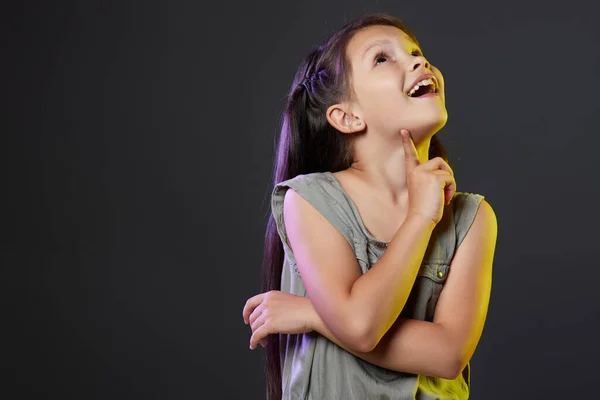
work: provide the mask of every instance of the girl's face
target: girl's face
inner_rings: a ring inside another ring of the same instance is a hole
[[[347,49],[352,68],[352,83],[357,103],[355,107],[358,115],[365,121],[368,128],[386,135],[399,135],[401,129],[408,129],[415,139],[431,135],[444,126],[448,116],[445,106],[443,77],[440,71],[429,63],[418,46],[400,29],[390,26],[371,26],[362,29],[355,34],[349,43]],[[435,83],[438,87],[438,94],[421,97],[413,97],[408,94],[423,74],[433,75]]]

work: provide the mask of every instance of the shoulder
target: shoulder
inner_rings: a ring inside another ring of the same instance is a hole
[[[487,242],[489,244],[495,243],[497,235],[498,225],[496,213],[492,206],[483,195],[474,193],[462,193],[460,197],[463,203],[458,206],[462,208],[458,210],[460,217],[458,224],[462,224],[462,229],[467,231],[464,233],[465,241],[474,242],[478,245],[483,245]]]
[[[493,207],[482,194],[466,192],[457,192],[453,198],[452,203],[455,227],[457,235],[457,249],[465,238],[470,241],[475,240],[492,240],[495,242],[497,227],[497,218]]]
[[[496,215],[494,210],[490,203],[485,198],[481,200],[476,217],[476,221],[481,220],[486,221],[487,224],[491,223],[497,225],[497,220]]]
[[[324,249],[328,249],[328,253],[335,253],[340,248],[344,248],[344,252],[353,249],[352,231],[334,210],[306,198],[291,188],[284,196],[282,215],[287,230],[288,244],[294,251],[300,248]]]
[[[299,191],[304,188],[309,188],[317,186],[322,186],[324,183],[329,182],[329,174],[325,172],[314,172],[316,173],[302,174],[298,175],[294,177],[278,183],[275,187],[282,187],[296,189],[294,190]]]
[[[472,228],[476,233],[486,234],[486,235],[497,231],[497,219],[496,214],[493,208],[490,204],[486,199],[482,198],[479,203],[479,206],[475,215]]]
[[[497,220],[495,212],[491,204],[487,200],[487,199],[483,194],[466,192],[457,192],[453,200],[455,203],[454,208],[455,212],[460,212],[462,213],[470,211],[473,213],[473,223],[496,224]]]
[[[284,214],[297,213],[301,213],[306,211],[304,210],[310,210],[310,203],[306,200],[291,186],[290,189],[285,192],[284,196],[284,200],[283,204]]]
[[[286,221],[294,220],[295,226],[309,226],[314,229],[318,229],[326,225],[334,212],[329,207],[325,207],[325,203],[321,202],[321,194],[307,191],[306,186],[319,185],[318,178],[304,175],[295,178],[290,184],[286,184],[288,189],[283,195],[283,211]]]
[[[343,196],[332,181],[331,174],[325,173],[313,173],[305,175],[300,175],[279,184],[275,189],[273,206],[275,212],[279,214],[282,221],[290,225],[287,229],[295,229],[307,235],[320,236],[324,233],[332,234],[336,231],[349,242],[353,245],[353,225],[351,219],[352,213],[348,206],[343,200]]]
[[[302,174],[281,182],[275,185],[272,196],[272,202],[273,206],[279,206],[282,212],[291,208],[304,212],[318,211],[328,219],[335,214],[339,214],[339,207],[335,207],[340,202],[338,190],[335,187],[331,174],[326,172],[316,172],[318,173]]]
[[[475,219],[473,225],[478,229],[485,229],[487,233],[487,231],[492,231],[496,232],[498,226],[496,213],[490,203],[484,198],[482,198],[476,214]]]
[[[453,208],[455,212],[459,212],[463,211],[466,207],[473,207],[477,208],[485,199],[486,197],[482,194],[470,192],[456,192],[453,197],[452,202]]]
[[[314,197],[318,197],[319,187],[319,181],[323,180],[322,173],[313,173],[309,174],[302,174],[275,184],[271,196],[272,208],[277,211],[283,211],[284,203],[284,198],[288,198],[287,194],[291,189],[306,199],[309,199]]]
[[[494,214],[493,208],[488,202],[483,194],[468,192],[456,192],[453,197],[451,204],[452,210],[455,216],[455,219],[474,219],[478,213],[490,213]]]

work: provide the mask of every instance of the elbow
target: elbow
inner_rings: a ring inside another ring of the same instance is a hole
[[[364,353],[370,353],[375,349],[384,335],[385,331],[381,332],[381,328],[377,329],[377,323],[374,319],[374,315],[367,310],[358,310],[353,306],[350,311],[344,315],[343,324],[346,341],[344,344],[353,352]]]
[[[372,325],[364,321],[360,321],[354,320],[352,324],[349,324],[349,330],[352,332],[350,338],[352,350],[361,353],[368,353],[374,350],[378,343],[379,339],[373,330]]]
[[[443,370],[440,375],[440,378],[451,380],[458,379],[456,378],[460,377],[468,362],[459,357],[450,357]]]
[[[354,338],[353,343],[354,350],[361,353],[368,353],[374,350],[377,345],[377,341],[372,335],[366,334],[362,334]]]
[[[444,379],[451,380],[459,378],[463,373],[471,357],[466,350],[463,343],[451,335],[446,332],[445,337],[446,338],[442,359],[439,365],[440,365],[439,377]]]

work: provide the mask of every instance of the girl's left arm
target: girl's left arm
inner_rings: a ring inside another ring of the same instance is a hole
[[[458,377],[473,355],[481,336],[486,318],[491,290],[492,267],[497,237],[497,220],[491,205],[484,199],[481,203],[473,223],[454,256],[450,267],[448,276],[436,307],[434,321],[432,322],[401,318],[396,321],[373,351],[366,353],[351,352],[356,356],[387,369],[452,379]],[[315,312],[313,314],[312,328],[332,341],[338,342]]]
[[[259,343],[264,344],[268,333],[303,333],[313,330],[360,358],[387,369],[449,379],[458,377],[472,356],[480,339],[486,318],[491,289],[492,266],[497,236],[497,221],[493,209],[484,199],[466,236],[454,255],[445,284],[437,304],[433,322],[402,318],[398,318],[374,349],[370,352],[364,353],[351,350],[342,345],[319,317],[308,298],[278,292],[257,295],[248,301],[244,309],[244,320],[252,326],[251,349]]]

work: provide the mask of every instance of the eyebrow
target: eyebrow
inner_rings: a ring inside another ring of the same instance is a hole
[[[361,60],[363,60],[365,56],[371,48],[372,48],[378,45],[387,44],[391,43],[391,41],[387,39],[381,39],[373,42],[366,48],[362,55]]]
[[[373,42],[368,46],[367,46],[362,55],[361,60],[362,61],[368,52],[370,50],[374,47],[378,45],[386,44],[390,44],[393,42],[388,39],[380,39]],[[415,46],[421,50],[421,47],[415,43],[411,40]]]

